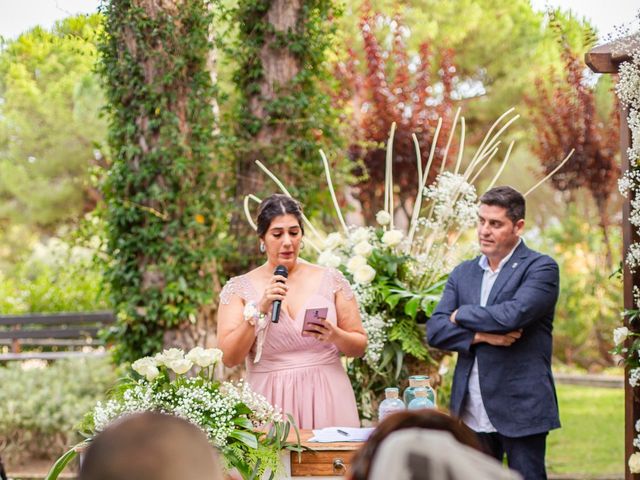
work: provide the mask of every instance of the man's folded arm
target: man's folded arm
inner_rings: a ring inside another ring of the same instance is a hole
[[[543,256],[535,264],[530,266],[530,270],[512,298],[504,302],[483,307],[476,305],[464,305],[459,307],[454,320],[458,325],[474,332],[506,333],[526,327],[538,319],[541,312],[546,312],[552,309],[557,299],[559,286],[559,274],[558,267],[555,261],[549,257]]]
[[[430,346],[445,350],[460,352],[468,352],[472,344],[475,334],[474,332],[466,328],[453,324],[450,320],[450,315],[457,307],[458,302],[456,285],[457,270],[454,270],[450,276],[445,287],[442,298],[431,317],[428,321],[426,326],[427,334],[427,340]]]

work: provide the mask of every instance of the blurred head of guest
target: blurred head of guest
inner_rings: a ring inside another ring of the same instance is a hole
[[[441,430],[433,430],[417,428],[398,430],[387,437],[380,446],[371,464],[368,480],[458,480],[522,480],[519,474],[506,468],[497,460],[456,440],[452,432]]]
[[[352,480],[369,480],[373,459],[377,456],[377,452],[384,440],[394,432],[405,429],[416,429],[437,430],[450,432],[457,442],[476,450],[483,451],[474,432],[459,420],[445,413],[432,409],[403,411],[392,414],[383,420],[373,432],[363,447],[357,451],[351,463],[350,475]]]
[[[97,435],[91,443],[82,462],[78,480],[222,480],[223,476],[218,460],[218,454],[208,441],[206,436],[198,427],[178,417],[157,413],[145,412],[125,417],[115,422]]]

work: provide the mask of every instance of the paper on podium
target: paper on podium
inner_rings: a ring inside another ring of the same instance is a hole
[[[366,441],[374,429],[373,427],[365,428],[341,427],[328,427],[321,429],[314,429],[313,432],[314,436],[307,441],[312,442],[319,442],[323,443],[330,442],[362,442]]]

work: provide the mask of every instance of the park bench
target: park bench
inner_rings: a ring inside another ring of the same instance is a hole
[[[83,356],[93,356],[104,355],[104,342],[98,338],[98,332],[116,321],[112,312],[108,311],[97,312],[29,314],[21,315],[0,315],[0,361],[39,359],[46,360]]]

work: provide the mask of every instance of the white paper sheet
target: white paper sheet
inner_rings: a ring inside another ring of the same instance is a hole
[[[319,442],[323,443],[330,442],[362,442],[366,441],[374,429],[373,427],[364,428],[342,427],[328,427],[321,429],[314,429],[313,432],[314,436],[308,440],[311,442]]]

